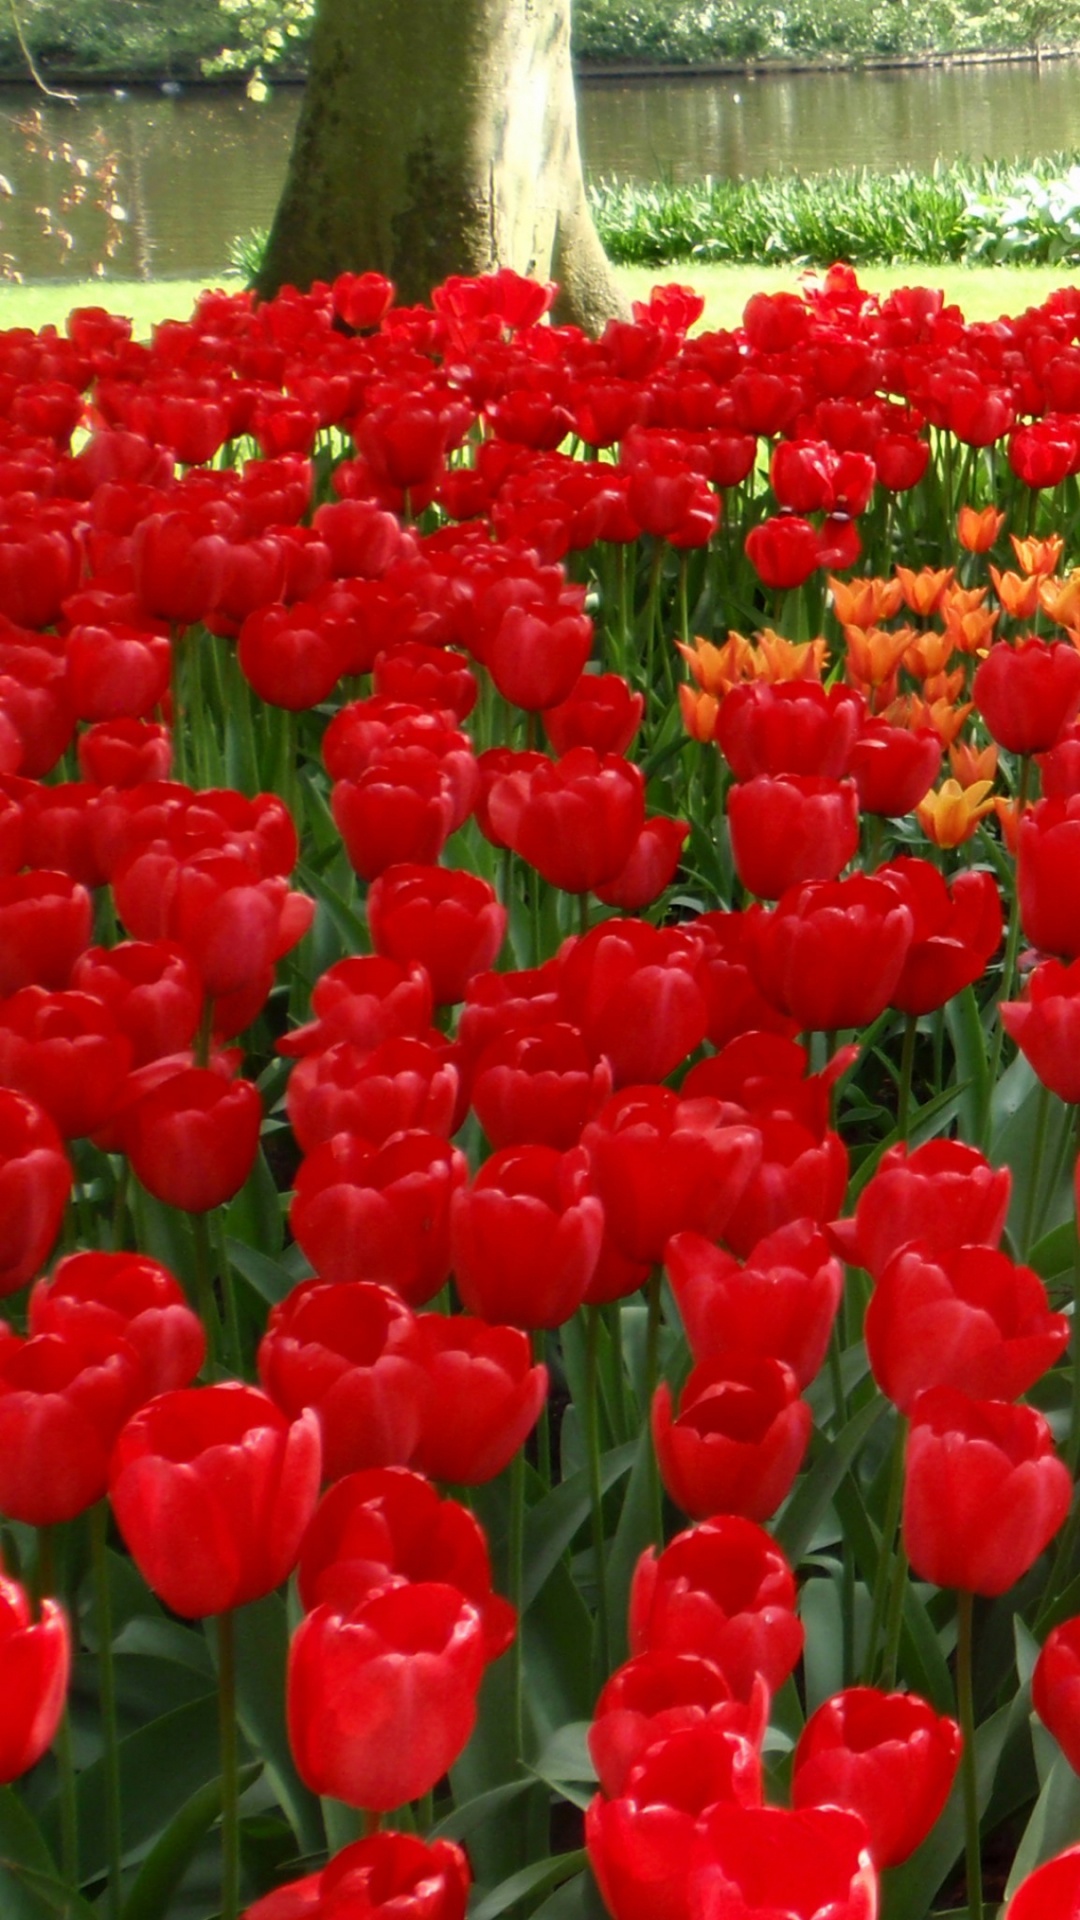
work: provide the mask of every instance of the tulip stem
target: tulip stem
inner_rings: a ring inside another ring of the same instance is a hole
[[[1025,1202],[1023,1223],[1020,1241],[1020,1253],[1023,1260],[1027,1260],[1031,1250],[1049,1120],[1051,1093],[1045,1083],[1040,1082],[1037,1097],[1034,1137],[1029,1172],[1029,1184]]]
[[[219,1207],[214,1210],[214,1240],[217,1254],[218,1274],[224,1309],[224,1326],[226,1353],[229,1369],[239,1378],[243,1377],[243,1352],[232,1267],[229,1260],[223,1208]]]
[[[112,1610],[107,1557],[108,1506],[100,1500],[90,1512],[91,1549],[96,1602],[100,1704],[103,1734],[103,1766],[105,1786],[105,1821],[108,1870],[106,1913],[115,1920],[121,1906],[122,1807],[118,1739]]]
[[[593,1548],[597,1597],[597,1655],[600,1671],[605,1682],[611,1670],[609,1604],[606,1574],[606,1561],[600,1459],[598,1354],[600,1308],[593,1306],[586,1308],[586,1350],[585,1415],[589,1469]]]
[[[961,1759],[965,1814],[967,1891],[970,1920],[983,1920],[982,1871],[975,1743],[975,1729],[972,1676],[972,1641],[974,1594],[962,1592],[958,1596],[957,1685],[958,1710],[963,1742]]]
[[[209,1232],[205,1214],[200,1212],[192,1215],[196,1306],[206,1332],[208,1369],[212,1378],[215,1373],[220,1351],[220,1325],[212,1286]]]
[[[652,1407],[659,1379],[659,1358],[661,1311],[661,1270],[654,1266],[647,1284],[647,1321],[645,1399],[644,1418],[648,1428],[651,1423]],[[650,1434],[649,1463],[650,1505],[653,1518],[653,1536],[657,1547],[662,1547],[664,1539],[662,1493],[657,1453]]]
[[[239,1849],[239,1796],[234,1618],[232,1611],[227,1610],[217,1616],[219,1730],[222,1798],[221,1803],[222,1883],[221,1920],[237,1920],[239,1909],[240,1854]]]
[[[526,1464],[524,1448],[519,1448],[511,1464],[509,1491],[508,1585],[510,1598],[517,1617],[513,1649],[513,1746],[519,1765],[524,1763],[524,1660],[522,1606],[524,1575],[524,1547]]]
[[[884,1690],[889,1691],[895,1687],[899,1660],[899,1652],[903,1625],[904,1603],[907,1588],[908,1560],[902,1544],[897,1541],[892,1558],[892,1581],[886,1621],[886,1634],[881,1683]]]
[[[866,1685],[872,1685],[877,1668],[878,1642],[886,1620],[887,1604],[891,1584],[890,1575],[897,1546],[904,1482],[904,1464],[906,1421],[899,1415],[894,1439],[886,1506],[881,1535],[880,1551],[874,1583],[871,1614],[863,1669]]]
[[[908,1136],[915,1049],[917,1034],[917,1017],[909,1014],[906,1018],[902,1047],[897,1104],[897,1127],[898,1139],[906,1143]]]
[[[1004,1029],[1000,1015],[1000,1005],[1010,1000],[1013,989],[1021,929],[1020,905],[1018,879],[1014,878],[1004,959],[998,1001],[998,1013],[986,1085],[987,1089],[982,1132],[984,1151],[989,1151],[992,1116],[992,1094],[999,1078],[1004,1039]],[[1027,807],[1033,761],[1029,754],[1020,755],[1016,801],[1018,826]]]
[[[61,1874],[66,1883],[73,1888],[79,1887],[78,1823],[75,1772],[73,1755],[69,1704],[66,1700],[55,1740],[57,1764],[61,1843]],[[50,1526],[42,1526],[37,1530],[38,1554],[35,1575],[35,1597],[39,1605],[42,1598],[58,1594],[55,1556],[55,1529]],[[75,1618],[74,1609],[68,1608],[69,1616]]]

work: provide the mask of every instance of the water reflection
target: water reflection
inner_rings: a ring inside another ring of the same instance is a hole
[[[40,100],[28,89],[0,89],[0,250],[2,270],[29,278],[211,276],[222,271],[233,237],[270,221],[283,178],[299,102],[296,91],[282,88],[260,107],[233,93],[199,89],[172,99],[156,94],[85,94],[75,107]],[[1077,64],[1057,61],[1046,65],[832,74],[814,73],[709,79],[584,83],[580,98],[582,146],[592,174],[681,181],[706,174],[742,178],[775,170],[809,172],[850,164],[927,168],[938,156],[1011,157],[1069,147],[1076,143]]]

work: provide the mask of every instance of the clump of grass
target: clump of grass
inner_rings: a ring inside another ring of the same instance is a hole
[[[859,167],[810,176],[773,175],[738,182],[707,178],[683,185],[602,180],[590,188],[594,214],[608,254],[619,263],[657,266],[677,261],[825,264],[842,257],[856,264],[940,264],[968,260],[1060,264],[1080,260],[1080,154],[1057,154],[1022,163],[957,161],[937,163],[928,174],[906,169],[890,174]]]

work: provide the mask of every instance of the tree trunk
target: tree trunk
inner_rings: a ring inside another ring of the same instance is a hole
[[[393,279],[402,302],[422,301],[446,276],[508,265],[531,277],[556,279],[562,290],[557,314],[595,332],[625,307],[589,214],[581,167],[569,39],[570,0],[318,0],[307,85],[285,185],[257,287],[266,296],[287,282],[303,286],[343,271],[379,270]]]

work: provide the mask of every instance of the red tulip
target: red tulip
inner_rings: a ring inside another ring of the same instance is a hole
[[[945,1807],[959,1763],[962,1735],[953,1719],[937,1715],[918,1695],[881,1692],[860,1686],[829,1698],[809,1719],[796,1746],[792,1779],[792,1797],[795,1808],[839,1806],[858,1814],[866,1822],[871,1856],[879,1870],[902,1863],[923,1842]]]
[[[1080,1773],[1080,1618],[1074,1617],[1054,1627],[1047,1636],[1036,1661],[1031,1681],[1032,1703],[1039,1717],[1058,1743],[1072,1769]]]
[[[308,1409],[292,1424],[257,1390],[235,1381],[160,1395],[131,1419],[117,1441],[109,1474],[109,1497],[123,1538],[148,1586],[175,1612],[191,1619],[221,1613],[273,1592],[291,1572],[317,1500],[320,1472],[318,1417]]]
[[[450,1268],[450,1199],[468,1175],[464,1154],[437,1136],[413,1129],[393,1136],[379,1148],[356,1136],[341,1133],[317,1147],[301,1164],[290,1214],[291,1230],[320,1275],[330,1281],[370,1280],[392,1287],[412,1306],[424,1305],[441,1288]]]
[[[805,1455],[813,1423],[810,1407],[798,1397],[798,1384],[790,1370],[776,1359],[732,1352],[693,1367],[675,1407],[666,1381],[659,1385],[652,1406],[652,1430],[661,1476],[669,1495],[683,1511],[699,1519],[722,1513],[735,1513],[760,1522],[771,1517],[788,1494]]]
[[[470,1880],[468,1861],[462,1849],[451,1841],[436,1840],[428,1844],[412,1835],[382,1830],[344,1848],[321,1869],[263,1896],[246,1909],[243,1920],[346,1920],[359,1910],[373,1920],[385,1912],[387,1920],[464,1920]]]
[[[417,1317],[417,1358],[426,1375],[428,1385],[422,1429],[410,1462],[417,1470],[445,1483],[479,1486],[503,1471],[534,1427],[546,1398],[548,1379],[546,1367],[533,1364],[530,1335],[515,1326],[493,1326],[464,1314],[446,1315],[431,1312]]]
[[[232,1198],[246,1181],[255,1163],[263,1114],[261,1097],[253,1083],[242,1079],[230,1081],[214,1070],[190,1067],[172,1073],[121,1113],[122,1143],[138,1180],[157,1198],[188,1212],[206,1212]]]
[[[147,1397],[190,1385],[202,1365],[206,1349],[206,1332],[174,1276],[157,1261],[137,1253],[82,1252],[61,1259],[50,1277],[37,1280],[29,1298],[30,1335],[59,1334],[82,1325],[99,1328],[117,1344],[122,1339],[136,1352],[144,1371]]]
[[[597,1261],[603,1229],[603,1208],[589,1188],[589,1160],[581,1147],[562,1155],[554,1148],[533,1145],[502,1149],[487,1158],[471,1186],[458,1189],[451,1203],[451,1257],[457,1288],[466,1309],[483,1319],[529,1329],[558,1327],[572,1316],[580,1306]]]
[[[877,1920],[878,1884],[868,1845],[865,1825],[857,1815],[835,1807],[794,1811],[721,1805],[712,1810],[704,1824],[709,1863],[691,1884],[690,1920],[754,1920],[755,1915],[777,1914],[789,1920]]]
[[[732,1350],[774,1357],[790,1367],[801,1389],[810,1384],[823,1363],[833,1322],[842,1296],[843,1275],[839,1261],[830,1258],[825,1237],[809,1219],[794,1221],[757,1242],[741,1267],[735,1258],[694,1233],[678,1233],[667,1243],[665,1263],[694,1360],[717,1358]]]
[[[958,1141],[932,1140],[910,1151],[904,1142],[886,1150],[875,1173],[860,1194],[853,1221],[835,1222],[831,1232],[844,1258],[878,1277],[893,1255],[916,1240],[930,1257],[952,1248],[975,1245],[995,1247],[1000,1239],[1008,1212],[1011,1178],[1008,1167],[992,1168],[979,1151]]]
[[[30,1279],[46,1259],[59,1232],[73,1177],[59,1134],[50,1118],[32,1101],[12,1091],[0,1089],[0,1296],[14,1293]]]
[[[52,1744],[63,1712],[71,1661],[70,1633],[64,1612],[53,1599],[42,1599],[36,1621],[23,1588],[11,1578],[0,1577],[0,1686],[5,1704],[0,1738],[0,1784],[7,1785],[34,1766]]]
[[[739,1516],[719,1516],[676,1536],[658,1556],[649,1548],[637,1563],[631,1588],[629,1616],[630,1651],[636,1654],[660,1648],[703,1655],[719,1667],[737,1700],[750,1701],[759,1675],[772,1693],[778,1690],[799,1659],[805,1637],[794,1611],[796,1594],[792,1572],[782,1553],[760,1526]]]

